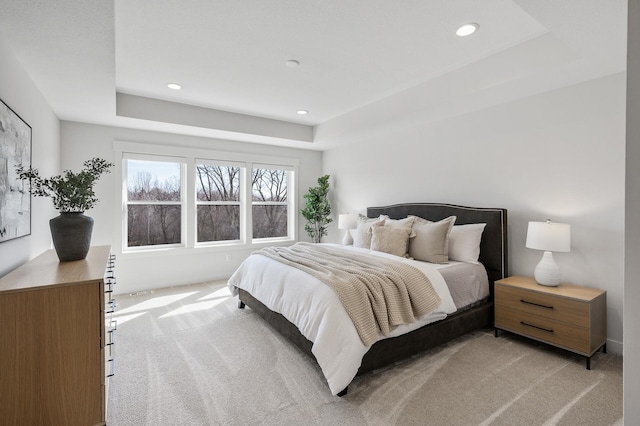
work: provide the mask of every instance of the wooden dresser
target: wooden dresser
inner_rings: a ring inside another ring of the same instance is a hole
[[[110,246],[96,246],[91,248],[86,260],[59,262],[55,251],[49,250],[0,279],[0,425],[48,425],[82,426],[106,424],[106,390],[110,366],[109,359],[113,340],[112,331],[104,326],[111,293],[114,282],[113,271],[114,259],[110,254]]]
[[[518,276],[512,276],[495,282],[495,330],[497,337],[498,329],[506,330],[568,350],[585,356],[587,369],[590,369],[591,356],[601,348],[606,352],[606,292],[597,289],[562,283],[556,287],[548,287],[537,284],[533,278]]]

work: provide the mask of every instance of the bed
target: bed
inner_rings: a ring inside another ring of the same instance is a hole
[[[271,291],[279,295],[296,293],[295,297],[317,299],[314,295],[305,296],[305,292],[318,291],[331,293],[331,290],[307,288],[307,283],[314,279],[302,272],[278,263],[262,256],[250,256],[229,281],[229,286],[233,293],[239,295],[239,308],[248,306],[304,352],[315,358],[321,367],[333,394],[341,396],[346,395],[349,384],[354,377],[390,364],[458,337],[473,330],[491,326],[493,322],[493,282],[507,276],[507,210],[500,208],[480,208],[430,203],[410,203],[367,208],[367,218],[377,218],[382,215],[391,219],[399,220],[412,215],[435,222],[456,215],[455,225],[484,223],[478,260],[486,271],[488,290],[482,299],[458,309],[458,300],[455,307],[433,314],[426,325],[413,324],[403,328],[404,335],[397,332],[368,346],[351,342],[353,337],[342,337],[343,329],[352,334],[351,328],[343,325],[342,313],[332,307],[319,319],[309,319],[302,307],[295,313],[266,291]],[[335,336],[335,347],[326,350],[317,348]],[[432,275],[436,288],[441,279]],[[326,308],[322,305],[313,307],[313,311]],[[266,290],[273,282],[275,290]],[[243,284],[253,280],[261,283]],[[453,297],[447,303],[451,305]]]

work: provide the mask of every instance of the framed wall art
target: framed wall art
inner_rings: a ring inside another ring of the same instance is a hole
[[[29,235],[31,231],[31,199],[29,182],[20,180],[16,172],[16,166],[20,164],[28,168],[31,164],[32,128],[7,105],[0,99],[0,243],[13,239]]]

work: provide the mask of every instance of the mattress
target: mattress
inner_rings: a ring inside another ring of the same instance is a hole
[[[436,265],[436,269],[441,273],[448,287],[457,310],[460,310],[488,297],[490,293],[488,277],[485,267],[481,264],[477,264],[461,262],[451,262],[448,264]]]

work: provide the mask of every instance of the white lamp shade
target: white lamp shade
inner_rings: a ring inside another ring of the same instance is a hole
[[[357,228],[357,223],[358,215],[356,214],[352,214],[349,213],[345,214],[340,214],[338,217],[338,229],[353,229]]]
[[[526,248],[555,252],[570,252],[570,225],[562,223],[555,223],[548,221],[546,222],[529,222],[526,241]]]

